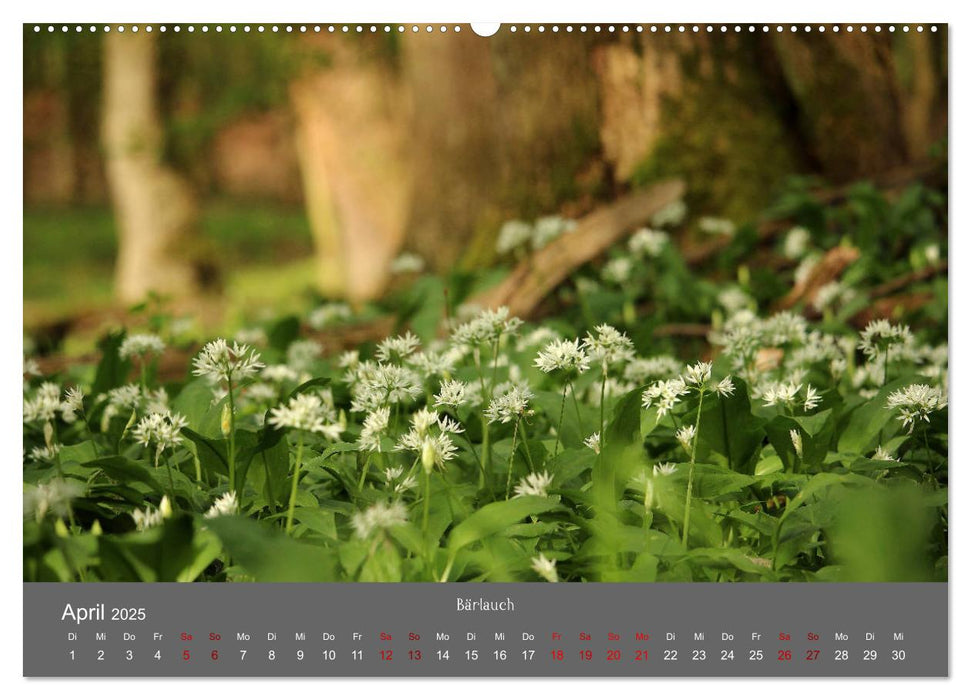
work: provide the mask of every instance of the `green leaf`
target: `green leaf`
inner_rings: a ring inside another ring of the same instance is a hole
[[[99,554],[104,580],[121,581],[164,582],[168,581],[189,582],[196,580],[219,553],[219,541],[206,531],[197,529],[192,516],[186,514],[165,519],[162,524],[146,531],[119,535],[104,535],[99,538]]]
[[[109,477],[125,484],[142,483],[157,494],[166,491],[156,479],[152,471],[141,464],[127,457],[119,455],[98,458],[84,463],[82,466],[100,469]]]
[[[218,536],[229,554],[238,565],[258,581],[274,582],[312,582],[333,581],[339,578],[336,552],[333,548],[314,545],[296,541],[275,530],[268,529],[257,522],[238,516],[223,516],[206,521],[209,528]]]
[[[107,335],[99,341],[98,348],[102,354],[102,358],[98,365],[92,386],[91,395],[96,396],[126,383],[127,378],[131,370],[131,361],[121,359],[119,355],[119,349],[126,336],[124,330]]]
[[[448,551],[453,554],[464,547],[501,532],[507,528],[520,522],[526,517],[561,508],[557,500],[535,496],[525,496],[486,505],[455,526],[450,532],[448,542]]]
[[[881,430],[894,415],[894,410],[886,408],[887,398],[892,392],[910,383],[908,379],[898,379],[883,386],[876,396],[850,411],[848,421],[845,417],[841,422],[844,426],[838,441],[838,452],[857,453],[870,453],[878,444]]]
[[[736,389],[732,396],[706,395],[700,423],[699,440],[726,459],[728,467],[735,471],[752,475],[764,436],[763,420],[753,415],[748,395],[749,391],[747,384],[741,378],[731,377]]]

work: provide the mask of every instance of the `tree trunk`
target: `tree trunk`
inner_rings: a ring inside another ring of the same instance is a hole
[[[113,31],[105,35],[103,67],[104,72],[103,135],[107,176],[119,237],[119,247],[115,278],[115,295],[121,301],[127,303],[142,301],[149,292],[178,296],[193,295],[214,282],[214,268],[203,264],[197,250],[197,207],[190,188],[183,178],[166,165],[162,160],[163,137],[156,99],[156,44],[154,36],[146,33],[121,33]]]

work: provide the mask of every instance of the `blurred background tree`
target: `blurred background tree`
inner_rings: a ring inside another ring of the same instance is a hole
[[[437,270],[489,264],[501,222],[550,214],[581,216],[624,193],[672,175],[685,178],[691,211],[744,221],[756,216],[790,174],[812,175],[835,184],[923,166],[947,138],[947,32],[704,34],[501,32],[488,40],[464,32],[334,34],[206,33],[36,33],[24,28],[25,315],[30,323],[137,298],[150,288],[177,296],[231,299],[238,311],[262,302],[286,305],[304,288],[361,303],[386,289],[390,261],[404,249],[417,251]]]

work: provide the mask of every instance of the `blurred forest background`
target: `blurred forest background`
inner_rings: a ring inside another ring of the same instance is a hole
[[[578,219],[627,194],[673,176],[684,179],[689,211],[745,222],[755,219],[792,175],[813,176],[830,186],[866,179],[908,182],[947,168],[947,32],[698,34],[502,32],[488,39],[463,32],[293,34],[202,32],[36,32],[24,26],[24,331],[52,347],[66,334],[157,293],[200,314],[215,327],[259,312],[298,306],[308,291],[360,305],[388,291],[391,262],[403,251],[417,252],[431,270],[478,269],[494,262],[496,237],[503,222],[554,214]]]

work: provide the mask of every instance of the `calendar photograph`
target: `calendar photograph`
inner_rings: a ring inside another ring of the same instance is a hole
[[[38,583],[532,583],[534,596],[572,596],[577,588],[546,583],[939,583],[948,581],[948,25],[669,25],[606,24],[501,24],[486,36],[467,25],[195,24],[23,25],[23,580]],[[503,600],[468,599],[469,610],[502,610]],[[245,595],[217,585],[201,596]]]

